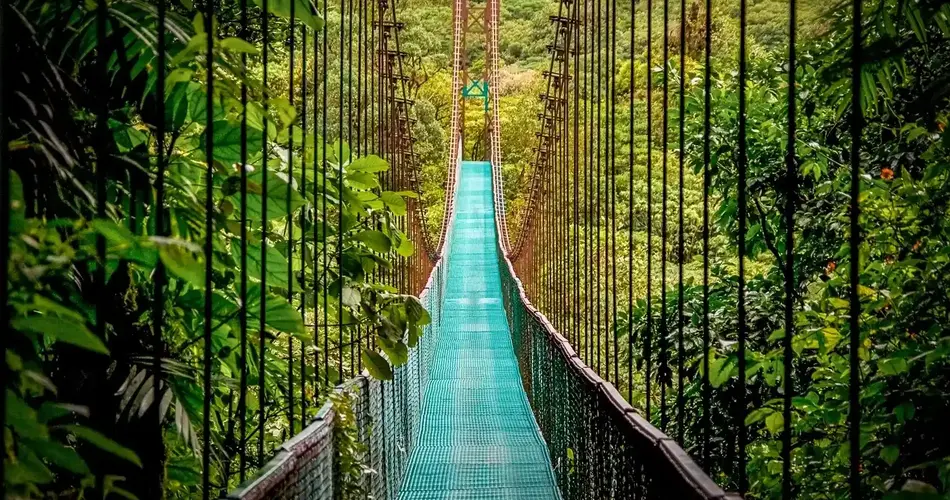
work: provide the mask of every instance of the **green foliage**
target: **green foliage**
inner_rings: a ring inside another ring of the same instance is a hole
[[[932,423],[945,420],[950,355],[944,282],[950,234],[946,219],[950,144],[946,130],[950,105],[945,96],[921,98],[915,89],[944,86],[949,52],[946,4],[908,3],[897,0],[880,4],[869,12],[868,46],[873,48],[862,74],[862,109],[866,121],[863,134],[861,195],[860,332],[862,482],[872,498],[895,498],[915,492],[941,496],[950,489],[949,444]],[[794,373],[792,474],[800,496],[845,497],[848,474],[849,365],[848,288],[850,267],[848,242],[849,122],[851,115],[848,65],[850,34],[846,12],[829,39],[799,47],[797,158],[794,252]],[[713,389],[711,468],[719,480],[728,484],[738,476],[733,458],[738,417],[751,428],[748,469],[751,499],[780,496],[783,360],[784,259],[786,222],[783,215],[789,181],[785,174],[787,104],[785,75],[776,58],[751,58],[748,92],[748,185],[749,215],[746,311],[748,319],[747,381],[750,407],[736,415],[737,364],[735,255],[713,254],[710,311],[711,346],[709,379]],[[712,232],[727,242],[737,241],[736,150],[738,93],[736,75],[722,71],[713,78],[711,190],[716,201]],[[702,431],[699,420],[702,346],[702,288],[687,281],[685,308],[686,446],[699,446]],[[689,95],[687,113],[687,155],[696,171],[702,171],[702,88]],[[630,321],[634,336],[630,359],[641,366],[647,309],[641,300],[617,328],[624,336]],[[669,367],[677,366],[677,316],[660,317],[660,304],[654,299],[655,339],[670,348]],[[659,373],[657,383],[673,385],[676,372]],[[645,400],[642,387],[633,386],[635,400]],[[671,313],[677,309],[675,293],[666,306]]]
[[[368,449],[361,438],[356,415],[353,408],[356,403],[355,395],[347,389],[335,391],[330,397],[334,414],[333,427],[333,433],[335,457],[335,475],[338,482],[340,498],[344,500],[354,500],[368,498],[364,485],[365,475],[377,473],[371,469],[367,459]]]
[[[205,22],[189,5],[174,5],[164,28],[157,27],[152,4],[129,0],[109,3],[108,38],[116,43],[104,48],[108,76],[97,72],[95,4],[12,2],[20,14],[10,26],[11,55],[38,62],[10,72],[9,87],[21,97],[11,110],[9,156],[12,163],[9,304],[12,315],[6,358],[8,366],[5,467],[7,492],[19,498],[110,494],[145,498],[162,488],[167,498],[192,498],[201,490],[200,448],[210,446],[212,485],[225,491],[237,483],[237,452],[247,448],[251,464],[267,458],[256,456],[256,443],[263,440],[265,454],[294,432],[280,403],[301,395],[299,386],[290,394],[288,360],[319,350],[311,325],[324,315],[342,318],[346,326],[321,329],[321,333],[337,341],[352,329],[376,335],[382,353],[372,352],[382,373],[404,362],[430,318],[417,299],[374,281],[378,271],[390,270],[396,257],[413,255],[415,245],[398,229],[412,193],[384,191],[379,180],[390,166],[377,156],[351,157],[348,146],[328,136],[327,163],[312,167],[323,141],[310,129],[304,142],[301,117],[279,86],[263,85],[258,45],[228,35],[231,27],[221,27],[213,45],[214,85],[208,88]],[[169,54],[164,96],[158,96],[154,35],[163,32]],[[309,1],[293,0],[297,20],[316,30],[323,21]],[[211,415],[204,415],[203,366],[205,354],[211,354]],[[211,279],[211,353],[204,352],[206,278]],[[291,2],[271,2],[275,30],[286,30]],[[290,68],[284,50],[270,53],[271,75]],[[241,443],[236,424],[240,411],[246,412],[250,441]],[[105,177],[105,206],[96,206],[95,172]],[[157,205],[159,157],[164,163],[164,206]],[[248,400],[239,402],[238,389],[243,365],[247,366]],[[242,319],[246,319],[248,357],[241,360]],[[244,295],[238,275],[243,265],[250,281]],[[211,220],[210,255],[205,252],[207,220]],[[336,383],[335,374],[323,372],[321,384]],[[204,419],[211,421],[211,435],[201,433]],[[307,385],[305,397],[316,400],[315,388]],[[321,260],[317,256],[339,252],[339,259]],[[247,86],[248,102],[242,105],[241,83]],[[158,227],[158,211],[164,212],[165,227]],[[266,369],[261,395],[259,366]],[[213,202],[208,212],[204,201],[209,191]],[[313,284],[323,279],[320,293],[313,293]],[[237,6],[225,2],[222,16]],[[247,116],[246,138],[240,127]],[[213,145],[212,164],[205,156]]]

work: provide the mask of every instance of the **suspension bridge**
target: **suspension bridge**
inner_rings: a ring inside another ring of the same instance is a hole
[[[684,69],[671,66],[669,2],[663,2],[662,52],[617,39],[619,17],[637,14],[606,0],[560,0],[551,21],[551,36],[536,126],[534,156],[523,180],[525,207],[509,214],[503,171],[499,63],[500,0],[452,0],[451,101],[442,205],[418,198],[424,178],[416,149],[413,91],[397,0],[356,0],[241,3],[222,13],[216,1],[198,2],[196,8],[118,0],[82,11],[84,52],[103,88],[128,87],[145,94],[140,129],[158,129],[154,140],[119,134],[108,98],[89,113],[94,148],[48,141],[47,155],[96,159],[87,179],[88,219],[129,220],[129,229],[96,228],[94,259],[131,266],[151,262],[148,321],[124,317],[117,296],[82,290],[95,305],[95,336],[142,325],[150,340],[141,343],[102,380],[122,400],[100,423],[134,435],[147,423],[159,438],[135,443],[144,457],[144,491],[162,499],[167,451],[161,434],[171,413],[187,447],[201,457],[201,497],[237,499],[735,499],[745,494],[748,423],[744,258],[746,241],[745,32],[740,46],[739,223],[737,387],[732,408],[714,407],[710,401],[709,270],[709,192],[703,192],[703,334],[694,367],[684,348]],[[0,167],[4,187],[16,171],[30,217],[77,211],[44,180],[52,171],[12,169],[6,159]],[[646,61],[646,133],[636,138],[634,98],[635,71],[622,83],[616,55],[627,43],[631,60]],[[778,453],[785,497],[791,497],[791,376],[784,376],[779,424],[783,449]],[[634,256],[633,214],[618,213],[618,195],[632,204],[635,181],[647,184],[645,256]],[[633,338],[633,261],[642,261],[647,275],[645,340]],[[706,1],[704,182],[709,185],[710,4]],[[173,347],[165,301],[190,311],[191,337]],[[854,410],[849,442],[858,449],[857,354],[853,354],[848,392]],[[670,137],[670,83],[679,85],[678,135]],[[629,97],[628,139],[619,141],[617,103]],[[10,192],[3,188],[1,240],[10,240]],[[628,146],[629,185],[617,185],[619,148]],[[646,179],[634,179],[635,144],[646,145]],[[147,175],[123,165],[144,143]],[[711,436],[713,417],[735,423],[735,435]],[[87,286],[108,284],[105,265],[90,266]],[[367,311],[392,336],[378,335],[355,319]],[[680,2],[679,61],[685,61],[686,6]],[[418,296],[430,319],[416,335],[418,314],[409,295]],[[791,374],[791,334],[782,340],[783,373]],[[678,237],[671,241],[668,204],[678,204]],[[466,139],[480,135],[488,150],[473,158]],[[175,377],[201,382],[200,390],[180,394]],[[169,353],[201,353],[186,363],[168,363]],[[654,41],[653,1],[648,3],[647,40]],[[689,380],[701,396],[689,407],[684,396]],[[353,251],[345,239],[355,234],[370,250]],[[114,59],[133,76],[127,77],[105,69]],[[465,130],[474,109],[485,127]],[[277,53],[290,61],[278,70],[267,61]],[[171,237],[190,240],[182,249],[166,249]],[[165,197],[196,186],[180,204]],[[433,213],[441,214],[438,232],[426,228]],[[669,193],[669,172],[678,174],[678,192]],[[795,286],[790,252],[785,286]],[[679,320],[667,322],[674,293]],[[791,332],[791,297],[787,295],[785,325]],[[794,113],[790,114],[789,150],[794,149]],[[676,254],[678,288],[667,257]],[[662,133],[653,133],[657,112],[662,113]],[[287,98],[273,96],[278,85],[287,86]],[[129,28],[139,14],[149,27]],[[211,388],[218,378],[228,378],[226,389]],[[654,186],[654,169],[662,169],[662,185]],[[795,77],[793,36],[789,76]],[[52,72],[26,82],[55,80]],[[854,482],[860,457],[851,455]],[[856,276],[850,303],[857,303]]]
[[[610,381],[610,347],[581,341],[580,327],[594,328],[593,319],[611,321],[601,313],[573,314],[569,325],[564,305],[571,299],[566,278],[581,279],[569,266],[578,267],[578,254],[556,246],[568,242],[563,208],[580,179],[570,179],[566,168],[578,131],[569,137],[567,127],[582,111],[571,111],[570,97],[580,95],[580,87],[572,91],[570,71],[579,71],[579,36],[604,42],[606,32],[593,31],[595,19],[583,20],[575,2],[563,0],[558,15],[551,18],[554,34],[542,103],[529,202],[514,244],[510,242],[501,169],[498,62],[499,1],[455,0],[453,7],[453,45],[452,102],[444,216],[439,242],[424,241],[424,256],[402,264],[391,278],[399,288],[417,292],[434,317],[406,364],[395,369],[393,380],[381,382],[359,372],[361,360],[350,360],[350,377],[336,390],[353,393],[359,429],[372,470],[360,479],[362,493],[373,498],[413,499],[672,498],[731,499],[678,444],[631,406]],[[410,113],[399,33],[404,26],[396,20],[395,1],[383,0],[371,8],[360,1],[356,15],[341,4],[344,19],[339,26],[329,26],[323,40],[353,41],[352,23],[372,25],[381,46],[359,36],[369,77],[364,90],[342,89],[338,100],[340,135],[359,137],[361,126],[378,133],[364,134],[362,151],[384,155],[394,166],[387,181],[392,189],[417,189]],[[275,457],[227,498],[333,498],[341,493],[334,461],[334,426],[339,424],[329,402],[309,427],[282,446]],[[466,133],[481,134],[489,146],[483,162],[464,159]],[[406,227],[409,233],[423,239],[424,205],[412,199]],[[478,100],[484,129],[465,132],[466,99]],[[595,146],[592,139],[583,155],[607,162],[606,148]],[[485,49],[480,71],[472,70],[472,42]],[[592,137],[602,125],[592,109],[583,116]],[[340,53],[339,72],[352,71],[353,54]],[[531,294],[553,309],[553,321],[531,302]],[[588,297],[611,293],[606,282],[602,291],[588,291]],[[338,375],[343,381],[346,371],[341,355]],[[609,6],[597,4],[600,15],[609,15]],[[377,107],[380,120],[364,117]],[[600,363],[601,353],[608,358],[606,373]],[[353,98],[370,100],[351,108]],[[605,80],[597,88],[610,91]]]

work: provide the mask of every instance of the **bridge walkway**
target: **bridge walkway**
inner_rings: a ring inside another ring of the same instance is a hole
[[[492,188],[491,165],[487,162],[463,162],[456,203],[456,213],[450,240],[448,277],[443,307],[442,329],[430,370],[430,378],[420,412],[420,433],[413,447],[399,498],[403,500],[516,500],[560,498],[546,447],[523,389],[502,301],[501,279],[498,267]]]

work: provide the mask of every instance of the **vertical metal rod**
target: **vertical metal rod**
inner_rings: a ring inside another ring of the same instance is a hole
[[[106,216],[106,176],[105,172],[108,154],[108,103],[104,100],[96,115],[95,133],[96,137],[95,194],[96,217],[103,220]],[[96,3],[96,73],[103,82],[108,82],[108,56],[106,46],[108,15],[108,5],[102,1]],[[96,234],[96,265],[94,280],[100,289],[106,291],[106,242],[103,234]],[[101,339],[105,340],[106,330],[106,312],[105,301],[100,298],[96,300],[95,308],[96,314],[96,335]],[[96,481],[96,488],[104,495],[104,479],[101,474],[97,474]]]
[[[652,274],[653,216],[653,193],[652,156],[653,150],[652,127],[653,118],[652,95],[653,90],[652,75],[652,63],[653,41],[652,35],[653,13],[652,0],[647,0],[647,86],[646,90],[647,106],[647,125],[646,129],[647,147],[647,244],[647,291],[646,304],[647,308],[646,329],[646,337],[644,345],[644,356],[646,363],[645,388],[646,396],[645,409],[647,419],[652,422],[652,354],[653,320],[652,292],[653,278]]]
[[[366,26],[366,22],[364,12],[365,4],[365,0],[361,0],[358,7],[357,62],[357,103],[356,107],[357,111],[356,132],[356,147],[357,157],[368,154],[364,147],[363,140],[364,135],[363,130],[363,112],[362,107],[364,103],[363,98],[363,35]],[[357,368],[356,374],[362,371],[362,357],[359,355],[363,340],[361,324],[357,324],[356,358]]]
[[[339,79],[338,136],[337,169],[337,193],[343,193],[343,168],[344,156],[343,152],[344,138],[344,117],[343,113],[344,103],[344,73],[345,21],[349,21],[346,14],[346,0],[341,0],[340,16],[341,20],[339,43]],[[343,383],[343,367],[344,361],[343,356],[344,340],[342,290],[343,284],[342,250],[343,214],[343,201],[340,195],[337,206],[336,262],[338,273],[340,295],[337,310],[338,347],[338,374],[336,384]]]
[[[10,166],[7,160],[7,152],[5,146],[0,152],[0,283],[5,283],[0,288],[0,331],[9,331],[7,327],[10,323],[10,318],[7,309],[8,289],[7,284],[7,264],[10,260]],[[7,144],[7,89],[5,78],[0,78],[0,144]],[[7,31],[6,8],[0,5],[0,73],[5,74],[7,67]],[[0,399],[0,419],[5,429],[7,422],[7,403],[5,397]],[[7,363],[1,363],[0,368],[0,380],[6,388],[9,375]],[[5,432],[0,432],[0,450],[7,450],[7,440]],[[5,356],[7,351],[7,335],[0,335],[0,344]],[[0,460],[0,477],[6,477],[6,460]],[[6,480],[0,484],[0,498],[6,498]]]
[[[598,373],[602,373],[602,348],[603,334],[601,330],[601,323],[604,318],[601,314],[601,303],[606,294],[606,282],[602,283],[605,288],[603,296],[601,293],[601,266],[600,262],[601,250],[601,211],[603,170],[601,169],[603,157],[601,147],[603,143],[602,127],[603,123],[603,106],[602,81],[603,77],[602,54],[603,48],[602,25],[602,0],[596,0],[595,16],[596,36],[596,125],[596,210],[595,256],[596,269],[595,276],[596,296],[596,367]],[[606,313],[606,303],[604,309]]]
[[[850,128],[851,142],[850,161],[851,165],[850,180],[849,225],[850,234],[849,241],[849,365],[849,396],[850,494],[853,499],[862,499],[861,472],[861,452],[860,431],[861,417],[860,387],[861,381],[859,351],[861,341],[860,324],[861,305],[858,290],[860,279],[860,246],[862,242],[860,223],[860,188],[862,133],[864,122],[862,103],[861,83],[863,67],[862,0],[852,0],[851,96],[851,121]]]
[[[207,43],[206,48],[206,119],[207,123],[205,131],[206,151],[205,194],[204,207],[205,211],[204,270],[204,354],[203,393],[202,494],[203,499],[208,500],[211,494],[210,468],[211,454],[211,420],[212,390],[211,378],[213,357],[212,352],[212,304],[213,284],[212,280],[213,242],[213,218],[214,206],[213,202],[214,142],[214,93],[214,24],[215,4],[214,0],[207,0],[207,9],[204,20]]]
[[[747,142],[746,135],[747,113],[746,92],[747,70],[747,0],[740,0],[740,33],[739,66],[738,167],[738,258],[738,376],[738,409],[736,416],[739,431],[738,442],[739,493],[744,495],[747,490],[746,453],[747,428],[745,423],[746,405],[746,355],[747,325],[745,296],[746,292],[745,271],[747,220]]]
[[[258,336],[259,334],[258,357],[258,442],[258,468],[264,465],[265,435],[265,410],[267,406],[266,389],[266,332],[267,264],[266,252],[267,248],[268,216],[268,196],[261,196],[261,203],[261,285]],[[264,110],[262,122],[264,132],[262,136],[262,174],[261,189],[263,193],[268,193],[268,127],[269,101],[268,88],[269,26],[269,0],[262,0],[261,27],[262,31],[262,60],[263,72],[262,81],[264,92],[263,106]]]
[[[711,21],[712,0],[705,0],[704,90],[703,145],[703,210],[702,249],[703,255],[702,344],[703,348],[702,361],[703,365],[702,376],[702,423],[702,464],[704,471],[709,472],[710,442],[711,421],[710,417],[711,389],[709,373],[710,366],[709,351],[710,347],[709,302],[709,238],[710,234],[709,217],[709,199],[711,178],[710,163],[711,157],[710,144],[711,122]]]
[[[353,24],[354,20],[353,9],[353,3],[357,0],[348,0],[348,10],[346,18],[348,31],[347,36],[347,91],[346,95],[347,107],[347,141],[350,145],[347,162],[352,162],[354,148],[358,148],[358,141],[353,141],[353,90],[352,86],[353,80]],[[349,376],[354,375],[354,350],[353,333],[351,329],[348,341],[350,353],[349,360]],[[342,280],[342,235],[343,231],[342,216],[342,195],[341,197],[340,228],[338,244],[341,245],[338,249],[340,274]],[[342,193],[342,182],[344,169],[341,162],[340,187],[340,193]],[[341,326],[341,340],[343,331],[342,322],[342,309],[341,307],[339,319]],[[341,377],[341,382],[348,377]],[[341,351],[341,360],[343,354]]]
[[[319,148],[324,156],[322,161],[317,151],[318,131],[320,136],[319,140],[325,142],[324,126],[321,130],[318,113],[323,113],[325,123],[326,106],[318,106],[317,86],[321,85],[325,94],[326,61],[324,57],[322,68],[320,64],[319,38],[325,38],[327,29],[325,25],[321,31],[314,31],[313,46],[314,51],[313,76],[314,93],[313,98],[314,145],[313,164],[314,175],[312,189],[313,202],[312,209],[312,263],[314,332],[313,336],[314,358],[314,396],[316,401],[321,401],[321,361],[320,334],[321,286],[322,281],[318,274],[320,261],[319,257],[323,247],[318,251],[318,207],[319,198],[325,196],[319,190],[317,179],[320,175],[325,179],[325,175],[321,175],[321,169],[325,162],[325,147]],[[325,10],[327,2],[323,2]],[[325,239],[325,232],[321,237]],[[326,328],[324,320],[324,332]]]
[[[592,72],[590,66],[590,47],[589,40],[592,33],[588,11],[591,0],[584,0],[583,22],[584,28],[583,67],[584,77],[583,88],[584,98],[583,131],[584,153],[584,209],[585,213],[584,222],[584,284],[585,288],[584,299],[584,339],[583,352],[585,364],[590,365],[591,353],[590,347],[592,326],[591,316],[592,302],[592,262],[591,249],[592,245],[591,236],[592,229],[591,204],[590,190],[592,186],[591,175],[591,133],[589,119],[589,114],[592,110],[591,103]],[[591,86],[587,81],[591,79]]]
[[[329,369],[329,332],[328,291],[329,287],[328,280],[328,227],[327,222],[328,210],[327,199],[329,166],[327,162],[327,136],[328,132],[327,119],[329,61],[328,56],[328,48],[329,28],[325,25],[323,37],[321,37],[323,66],[321,74],[322,80],[321,113],[321,140],[322,144],[321,151],[321,165],[323,169],[322,183],[321,212],[322,245],[321,246],[322,262],[320,302],[322,306],[323,334],[323,348],[324,380],[325,385],[329,386],[330,382]],[[327,19],[329,1],[325,0],[323,4],[323,18]]]
[[[636,6],[634,0],[630,0],[631,21],[629,45],[631,69],[629,78],[629,93],[628,156],[628,169],[629,173],[628,182],[628,245],[627,249],[628,283],[627,298],[628,302],[627,313],[627,337],[628,343],[627,362],[627,402],[633,402],[633,351],[634,347],[633,314],[633,284],[634,280],[633,273],[634,232],[633,213],[634,191],[635,137],[634,127],[635,121],[634,103],[635,99],[635,71],[631,70],[635,67],[636,58],[635,53],[636,31]]]
[[[165,159],[165,134],[166,122],[165,118],[166,38],[165,24],[167,12],[166,0],[157,0],[157,18],[156,33],[157,41],[156,68],[157,74],[155,95],[158,125],[156,135],[157,171],[154,183],[155,195],[154,204],[152,209],[155,221],[154,234],[158,236],[167,236],[165,230],[165,176],[166,170]],[[154,395],[151,413],[152,422],[155,426],[155,456],[161,457],[165,455],[164,439],[161,432],[163,416],[161,412],[162,391],[161,376],[165,300],[164,295],[166,278],[164,265],[159,258],[156,264],[153,279],[153,331],[152,390]],[[164,486],[160,480],[150,487],[160,492]],[[150,474],[146,477],[163,477],[158,469],[154,475]],[[0,266],[6,268],[6,259],[0,259]],[[147,464],[148,467],[161,467],[156,464]],[[5,308],[5,302],[0,301],[0,308]],[[0,328],[6,324],[0,321]]]
[[[786,164],[786,183],[787,187],[785,209],[786,232],[785,237],[785,304],[785,333],[782,344],[783,350],[783,404],[782,459],[782,497],[787,500],[792,498],[791,450],[792,444],[792,398],[794,394],[793,350],[792,341],[794,334],[794,296],[796,284],[794,270],[794,241],[795,220],[794,216],[797,193],[797,170],[796,143],[797,125],[796,78],[797,0],[789,0],[788,93]]]
[[[617,319],[617,262],[616,258],[617,246],[616,181],[616,50],[617,13],[616,0],[611,0],[610,31],[611,40],[610,45],[610,97],[609,101],[610,107],[610,150],[609,154],[610,166],[611,194],[611,261],[612,268],[611,272],[612,282],[612,316],[611,327],[613,342],[613,381],[615,385],[619,384],[619,359]]]
[[[680,0],[679,59],[679,128],[678,213],[678,248],[677,253],[678,277],[677,340],[677,386],[676,415],[677,441],[683,445],[684,431],[685,402],[684,391],[685,352],[684,339],[684,282],[683,278],[685,254],[684,242],[684,174],[685,130],[685,58],[686,36],[686,0]]]
[[[10,258],[10,165],[7,159],[7,149],[5,145],[0,151],[0,283],[4,283],[0,288],[0,331],[7,332],[10,319],[7,303],[9,292],[7,284],[7,269]],[[2,5],[0,9],[0,74],[6,75],[7,65],[7,31],[6,6]],[[5,78],[0,78],[0,144],[7,144],[7,87]],[[7,417],[7,403],[5,397],[0,399],[0,418],[3,422],[3,428],[6,429]],[[1,363],[0,368],[0,380],[6,388],[9,375],[7,363]],[[6,432],[0,432],[0,450],[7,450]],[[0,344],[5,356],[7,351],[7,334],[0,335]],[[6,460],[0,460],[0,477],[5,477],[6,467]],[[6,498],[6,480],[0,484],[0,498]]]
[[[5,283],[0,288],[0,331],[8,331],[9,315],[7,306],[8,298],[8,262],[10,257],[9,236],[10,210],[11,196],[10,192],[11,182],[11,174],[5,146],[0,152],[0,283]],[[8,144],[7,118],[6,85],[4,78],[0,78],[0,144]],[[8,62],[7,55],[7,30],[6,9],[0,6],[0,73],[6,70]],[[7,364],[3,362],[0,366],[0,381],[6,386],[9,374]],[[6,427],[6,398],[0,398],[0,418]],[[7,335],[0,335],[0,346],[5,354],[7,350]],[[0,432],[0,450],[6,450],[6,437],[4,432]],[[4,480],[0,486],[0,497],[6,498],[6,485]],[[5,477],[5,461],[0,460],[0,477]]]
[[[240,380],[238,409],[239,417],[239,477],[241,482],[246,481],[248,464],[247,447],[247,418],[248,354],[248,313],[247,309],[248,285],[247,261],[248,257],[248,226],[247,214],[248,178],[247,119],[248,89],[246,83],[242,77],[241,88],[241,115],[240,176],[240,219],[241,223],[240,236],[240,283],[241,309],[239,318],[240,338]],[[248,36],[248,7],[247,0],[240,0],[240,38],[246,40]],[[241,54],[242,76],[247,75],[247,54]]]
[[[294,127],[292,123],[288,126],[288,147],[287,151],[288,165],[288,183],[287,183],[285,208],[287,216],[287,236],[288,240],[287,251],[287,300],[293,307],[293,275],[293,259],[294,247],[293,220],[291,204],[294,179],[293,158],[294,143],[293,138]],[[289,434],[295,434],[294,396],[294,344],[292,335],[288,335],[288,356],[287,360],[288,374],[288,412]],[[296,2],[291,2],[290,9],[289,32],[289,68],[288,95],[291,108],[295,106],[294,78],[295,56],[295,13]]]
[[[669,373],[668,356],[669,319],[668,314],[667,281],[668,225],[668,170],[669,122],[668,118],[669,100],[669,0],[663,0],[663,83],[662,154],[662,190],[661,213],[661,249],[660,253],[661,277],[661,300],[659,352],[660,357],[659,361],[658,380],[660,387],[660,427],[665,433],[668,425],[667,404],[667,389]]]
[[[307,27],[305,23],[301,27],[301,74],[302,80],[301,91],[301,131],[302,135],[301,150],[301,178],[300,193],[306,198],[307,189],[306,160],[308,123],[307,122],[307,86],[308,82],[307,63]],[[300,254],[300,277],[301,285],[299,310],[302,318],[306,317],[307,290],[306,283],[306,264],[307,248],[306,215],[308,206],[301,207],[298,220],[301,231]],[[306,360],[307,342],[302,340],[300,352],[300,383],[301,429],[306,428],[308,418],[307,413],[306,380]],[[291,281],[295,278],[290,276]]]
[[[578,59],[580,52],[580,31],[583,26],[579,23],[577,1],[573,3],[574,37],[574,67],[572,91],[574,99],[573,118],[573,158],[571,183],[573,187],[573,197],[572,201],[573,215],[572,225],[573,265],[571,270],[573,307],[571,312],[573,329],[572,342],[576,351],[580,341],[580,324],[579,307],[580,295],[579,284],[581,278],[579,256],[580,247],[579,240],[579,229],[580,225],[579,212],[579,146],[580,142],[579,135],[579,114],[580,110],[579,93],[580,63]]]

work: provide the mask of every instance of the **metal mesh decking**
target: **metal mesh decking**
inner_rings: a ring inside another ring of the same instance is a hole
[[[413,445],[399,498],[403,500],[440,499],[534,499],[559,498],[548,454],[524,392],[503,306],[501,282],[498,265],[490,164],[486,162],[463,162],[457,195],[455,218],[449,252],[452,258],[449,264],[442,314],[441,330],[430,368],[428,386],[424,392],[418,435]]]

